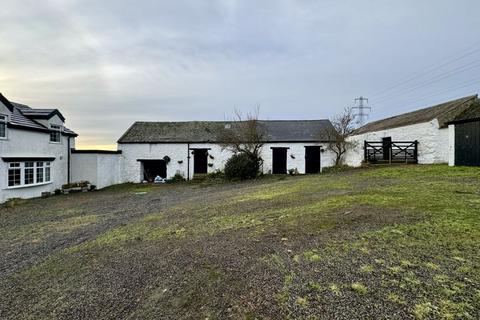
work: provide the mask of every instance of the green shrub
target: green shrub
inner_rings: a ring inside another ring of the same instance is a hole
[[[180,173],[176,173],[174,176],[166,181],[168,183],[174,183],[181,182],[185,181],[185,178]]]
[[[243,180],[256,178],[258,174],[260,165],[259,166],[260,161],[244,153],[239,153],[234,155],[226,162],[225,169],[225,177],[230,180],[238,179]]]
[[[215,181],[224,180],[225,178],[225,174],[220,170],[216,170],[215,172],[209,173],[207,175],[206,179],[210,181]]]

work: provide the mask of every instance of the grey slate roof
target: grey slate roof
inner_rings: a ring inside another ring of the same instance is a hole
[[[135,122],[123,135],[118,141],[118,143],[201,143],[211,142],[214,143],[218,142],[218,134],[224,129],[226,124],[231,124],[231,122],[225,121],[191,121],[189,122]],[[265,142],[311,142],[328,141],[327,130],[333,130],[333,126],[329,120],[259,120],[259,124],[260,128],[265,135]]]
[[[11,102],[8,100],[0,93],[0,101],[1,101],[8,106],[6,107],[12,110],[11,118],[9,124],[11,126],[33,130],[43,131],[46,132],[50,132],[50,128],[49,128],[38,122],[34,119],[40,119],[49,118],[53,114],[58,114],[64,121],[63,117],[57,109],[34,109],[26,105],[14,102]],[[77,134],[73,131],[63,126],[63,133],[68,135],[72,135],[76,136]]]
[[[369,123],[355,130],[354,135],[401,127],[421,123],[430,121],[434,119],[438,119],[440,128],[446,127],[450,121],[454,120],[459,115],[469,108],[477,99],[478,95],[472,95],[426,108],[388,118]]]

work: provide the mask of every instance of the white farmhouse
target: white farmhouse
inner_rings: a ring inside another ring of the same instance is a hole
[[[0,203],[10,198],[28,198],[41,196],[42,192],[51,192],[69,182],[70,151],[74,146],[75,133],[64,126],[65,118],[57,109],[34,109],[22,104],[11,102],[0,93]]]
[[[369,123],[355,131],[349,139],[355,143],[355,148],[348,151],[345,157],[346,164],[353,166],[360,166],[362,162],[411,162],[423,164],[449,163],[454,153],[454,132],[449,127],[449,123],[472,106],[478,99],[478,95],[472,95],[426,108]]]
[[[120,181],[125,182],[138,182],[149,180],[158,175],[164,178],[172,178],[176,173],[191,180],[195,175],[209,173],[224,169],[225,162],[233,155],[229,150],[223,150],[218,137],[218,133],[223,130],[230,129],[231,124],[227,122],[205,121],[194,121],[190,122],[135,122],[118,141],[118,149],[121,150],[120,159]],[[264,161],[262,170],[264,173],[285,174],[290,170],[294,170],[300,173],[315,173],[320,172],[321,168],[334,165],[334,156],[326,149],[329,142],[326,132],[333,129],[329,120],[301,120],[267,121],[262,120],[257,123],[264,133],[265,139],[261,154]]]

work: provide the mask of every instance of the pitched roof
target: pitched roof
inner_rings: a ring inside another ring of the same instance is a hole
[[[359,134],[401,127],[421,123],[430,121],[434,119],[438,119],[440,128],[446,127],[451,120],[455,119],[460,114],[469,108],[476,100],[478,96],[476,95],[472,95],[433,106],[421,109],[411,112],[380,120],[369,123],[361,127],[354,131],[354,134]]]
[[[226,121],[191,121],[189,122],[135,122],[123,135],[117,142],[120,143],[191,143],[220,142],[217,135],[226,128],[225,125],[233,123]],[[258,123],[264,133],[266,142],[309,142],[328,141],[327,131],[333,130],[333,126],[329,120],[259,120]]]
[[[472,104],[470,108],[467,109],[453,120],[451,123],[458,123],[465,122],[476,121],[480,120],[480,101],[477,100],[476,102]]]
[[[38,122],[34,119],[48,119],[56,113],[64,122],[65,119],[57,109],[34,109],[26,105],[19,103],[11,102],[7,99],[0,93],[0,101],[12,112],[9,124],[7,125],[14,127],[22,128],[47,132],[50,132],[50,128],[49,128]],[[63,133],[67,135],[72,135],[76,136],[77,134],[73,131],[63,126]]]

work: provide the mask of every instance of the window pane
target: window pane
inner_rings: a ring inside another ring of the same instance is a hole
[[[43,162],[37,162],[36,165],[38,167],[43,167]]]
[[[50,172],[50,167],[46,167],[45,170],[45,182],[49,182],[51,181]]]
[[[43,167],[37,167],[36,172],[36,180],[37,178],[36,182],[39,183],[45,182],[44,181],[44,176],[43,178],[44,171]]]
[[[60,142],[60,139],[61,135],[59,131],[51,131],[50,134],[50,141],[53,142]]]
[[[11,163],[9,164],[10,168],[19,168],[20,167],[20,163]]]
[[[26,185],[35,183],[34,182],[34,169],[32,168],[25,168],[24,179],[24,184]]]
[[[1,122],[0,123],[0,136],[1,138],[5,138],[6,136],[6,124]]]
[[[8,172],[8,185],[9,187],[13,186],[17,186],[21,184],[21,170],[19,169],[9,169]]]
[[[34,162],[28,161],[30,162],[25,162],[25,167],[28,168],[33,168],[34,166]]]

